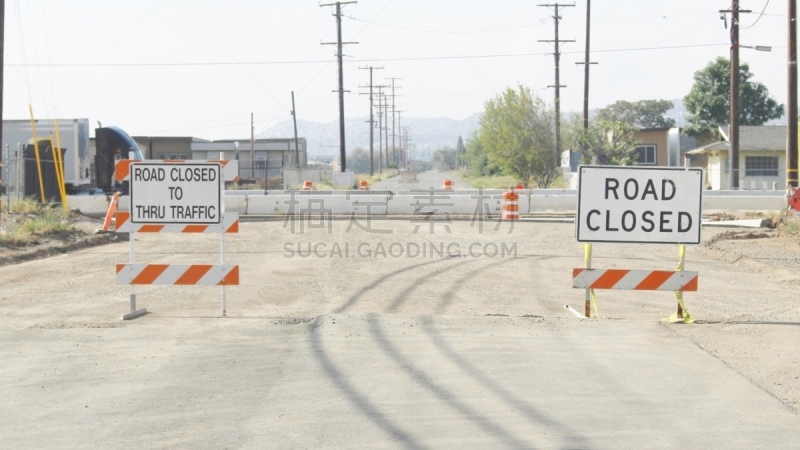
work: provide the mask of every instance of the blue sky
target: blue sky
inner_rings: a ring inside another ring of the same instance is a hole
[[[333,46],[319,44],[337,39],[333,8],[304,0],[129,0],[12,0],[6,2],[4,118],[26,118],[30,102],[37,118],[86,118],[122,128],[135,135],[191,135],[211,139],[249,137],[250,113],[254,113],[256,133],[291,117],[291,91],[295,92],[299,118],[325,122],[338,118],[337,71]],[[552,8],[537,7],[533,1],[364,0],[344,6],[343,39],[359,43],[345,47],[345,104],[347,117],[368,116],[369,102],[360,87],[369,83],[367,65],[385,68],[374,72],[374,83],[387,83],[387,77],[396,77],[396,105],[405,117],[440,117],[463,118],[482,110],[482,104],[508,86],[525,85],[552,102],[553,64],[552,46],[537,40],[553,38]],[[694,0],[595,0],[592,5],[592,60],[590,107],[598,108],[622,99],[681,98],[690,90],[693,74],[716,56],[729,56],[728,33],[718,11],[730,7],[730,1]],[[741,45],[772,45],[771,53],[742,49],[741,58],[782,104],[786,99],[786,0],[742,0],[742,7],[754,12],[742,15]],[[586,2],[578,0],[575,7],[561,9],[561,38],[577,40],[562,46],[562,111],[581,111],[583,98],[583,58]]]

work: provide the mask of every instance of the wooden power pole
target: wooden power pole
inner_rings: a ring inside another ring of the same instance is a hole
[[[721,13],[731,13],[731,21],[730,38],[731,42],[730,53],[730,118],[729,139],[730,179],[730,189],[735,190],[739,189],[739,128],[740,110],[739,106],[740,100],[739,89],[740,83],[739,44],[739,13],[743,12],[747,13],[751,10],[741,10],[739,7],[739,0],[732,0],[731,10],[720,10]]]
[[[555,32],[553,40],[539,40],[539,42],[550,42],[554,44],[555,76],[555,84],[550,86],[555,88],[555,122],[556,144],[556,151],[559,156],[561,155],[561,136],[560,123],[561,119],[560,112],[560,88],[566,86],[560,84],[560,55],[559,44],[562,42],[576,42],[573,40],[561,40],[559,36],[559,21],[561,20],[560,11],[563,8],[576,6],[573,4],[562,4],[557,3],[553,4],[539,4],[540,7],[552,7],[554,10],[554,16]]]
[[[320,4],[321,7],[335,5],[336,9],[335,15],[337,22],[337,42],[322,43],[322,45],[337,45],[338,71],[339,114],[340,118],[340,172],[346,172],[346,159],[345,136],[344,107],[343,67],[343,59],[342,46],[346,44],[356,44],[359,42],[342,42],[341,20],[342,14],[341,9],[341,5],[347,4],[358,3],[355,1],[347,1],[345,2],[339,2],[324,4]]]
[[[797,35],[797,9],[796,0],[788,0],[788,87],[787,92],[788,96],[787,103],[787,152],[786,156],[787,176],[787,184],[789,188],[798,187],[798,90],[797,45],[796,39]]]
[[[590,62],[590,24],[591,0],[587,0],[586,13],[585,52],[585,60],[582,62],[577,62],[576,64],[584,64],[584,88],[583,111],[583,127],[584,133],[588,133],[589,121],[589,84],[590,64],[598,64],[595,62]],[[586,155],[586,143],[582,140],[581,145],[582,157]],[[571,165],[571,156],[570,158],[570,167]]]

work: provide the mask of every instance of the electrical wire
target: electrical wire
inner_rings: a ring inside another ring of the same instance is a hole
[[[259,65],[304,64],[328,64],[329,60],[296,60],[294,61],[261,61],[239,62],[187,62],[165,63],[112,63],[90,64],[74,64],[70,63],[60,64],[5,64],[14,67],[36,67],[40,66],[61,67],[128,67],[193,66]],[[542,52],[540,53],[518,53],[471,55],[452,55],[421,57],[375,58],[358,58],[349,60],[353,62],[368,62],[425,61],[464,59],[480,59],[514,57],[547,56],[551,56],[553,52]],[[711,44],[697,44],[651,47],[641,47],[591,50],[594,53],[605,53],[658,50],[722,46],[730,45],[726,43],[713,43]],[[584,51],[565,51],[560,54],[582,54]]]
[[[741,27],[740,25],[740,29],[748,29],[754,27],[758,22],[762,16],[763,16],[766,9],[769,4],[770,0],[767,0],[760,14],[753,24],[750,25],[746,27]]]

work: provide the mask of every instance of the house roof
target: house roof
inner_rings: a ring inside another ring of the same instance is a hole
[[[739,147],[740,151],[785,151],[787,126],[740,126],[739,131]],[[687,152],[689,154],[702,154],[717,151],[727,152],[729,149],[729,143],[727,134],[723,134],[726,140],[713,143],[697,148]]]

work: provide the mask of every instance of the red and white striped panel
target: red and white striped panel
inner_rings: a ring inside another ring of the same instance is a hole
[[[116,284],[121,285],[218,285],[222,286],[231,285],[239,285],[239,266],[226,264],[220,265],[198,264],[189,265],[173,264],[116,264]]]
[[[698,273],[689,271],[638,270],[612,269],[585,269],[575,268],[573,272],[573,288],[592,289],[644,290],[675,291],[697,291],[698,285]]]
[[[115,181],[121,181],[128,180],[130,173],[130,164],[139,162],[150,163],[180,164],[193,163],[219,163],[222,165],[221,170],[221,175],[224,181],[235,181],[239,179],[238,172],[238,161],[232,160],[143,160],[117,160],[115,167]]]
[[[130,212],[117,211],[115,226],[117,232],[167,233],[239,233],[239,213],[223,213],[221,223],[208,225],[202,224],[135,224],[130,221]]]

